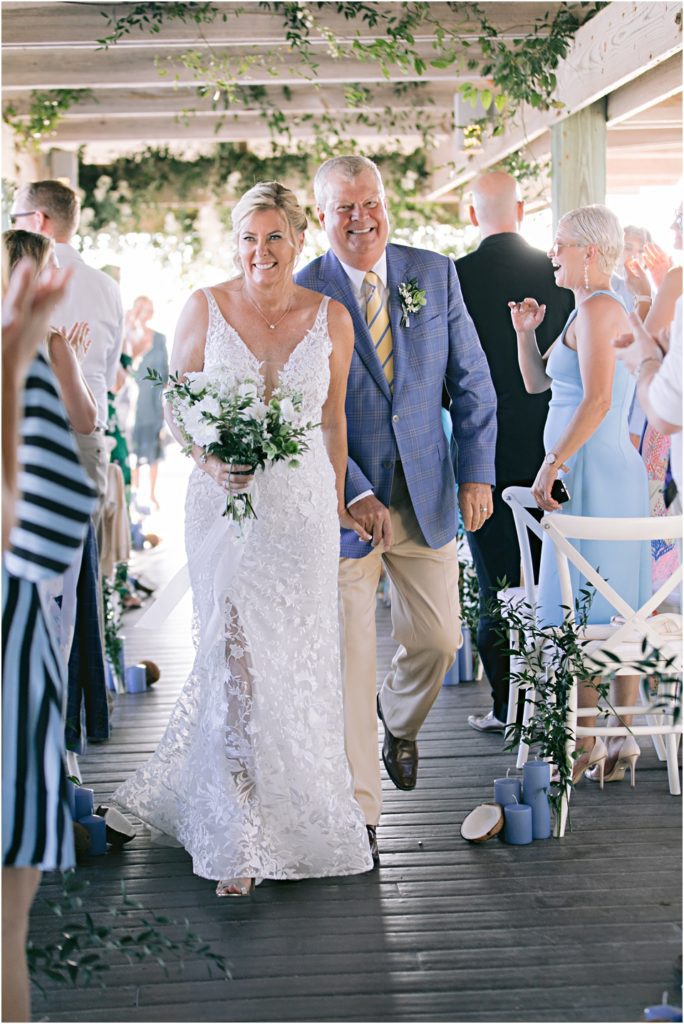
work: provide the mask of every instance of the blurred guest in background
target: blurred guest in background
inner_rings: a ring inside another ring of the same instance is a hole
[[[139,296],[135,301],[132,309],[126,316],[126,333],[130,348],[138,391],[132,438],[132,450],[136,457],[136,465],[132,475],[132,485],[136,490],[139,486],[140,467],[146,464],[149,468],[149,494],[152,504],[158,508],[159,504],[156,494],[159,461],[163,457],[162,434],[164,427],[164,418],[162,400],[162,387],[146,379],[149,369],[158,372],[165,380],[168,376],[168,356],[165,336],[147,326],[154,315],[153,302],[146,296]]]

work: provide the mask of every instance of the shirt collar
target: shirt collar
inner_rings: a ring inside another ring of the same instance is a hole
[[[350,279],[353,287],[358,295],[362,295],[363,289],[364,279],[367,272],[350,266],[340,260],[340,262],[345,272]],[[384,288],[387,288],[387,265],[386,250],[383,250],[381,257],[371,269],[380,279]]]

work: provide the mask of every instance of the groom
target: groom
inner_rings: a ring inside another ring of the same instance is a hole
[[[389,224],[382,178],[375,164],[364,157],[351,156],[330,159],[320,167],[313,182],[319,220],[328,235],[331,250],[296,274],[297,283],[340,300],[351,313],[356,334],[346,399],[349,457],[346,484],[347,509],[374,539],[367,545],[352,531],[342,530],[339,576],[346,743],[357,798],[365,814],[374,861],[379,861],[375,831],[381,809],[381,781],[377,754],[375,605],[377,588],[383,564],[391,581],[393,637],[400,643],[377,699],[377,712],[384,724],[383,762],[394,785],[405,791],[415,787],[418,761],[416,738],[460,645],[455,480],[465,529],[477,530],[491,513],[496,433],[496,399],[488,367],[474,327],[464,305],[453,262],[437,253],[388,243]],[[451,452],[442,427],[441,406],[443,383],[450,394],[455,451]],[[419,307],[417,292],[424,292],[425,304]]]

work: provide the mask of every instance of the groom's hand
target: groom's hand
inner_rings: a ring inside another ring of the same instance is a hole
[[[385,551],[391,547],[392,539],[392,530],[389,509],[385,506],[373,495],[369,495],[349,505],[348,510],[354,520],[362,526],[367,533],[371,535],[373,547],[377,547],[380,543],[384,543]]]
[[[477,531],[493,513],[492,487],[488,484],[480,483],[466,483],[459,484],[458,491],[458,499],[465,530],[471,532]]]

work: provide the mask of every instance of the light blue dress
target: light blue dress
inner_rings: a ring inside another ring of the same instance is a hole
[[[635,387],[634,380],[619,360],[615,369],[610,410],[596,430],[575,455],[566,460],[570,472],[561,476],[572,498],[563,507],[563,511],[575,515],[603,517],[636,517],[649,515],[648,484],[644,463],[629,439],[628,419]],[[617,542],[579,541],[574,544],[582,554],[633,608],[645,603],[651,593],[650,543],[646,542]],[[553,451],[584,396],[577,352],[564,344],[565,334],[578,313],[574,309],[548,359],[547,372],[552,379],[552,395],[544,433],[545,451]],[[539,621],[541,625],[558,625],[563,620],[556,559],[552,543],[545,538],[542,551],[538,598]],[[607,624],[616,611],[602,595],[596,593],[591,604],[588,622],[594,624]],[[587,586],[585,578],[570,566],[574,598]],[[619,297],[610,292],[594,292],[609,295],[619,301]]]

